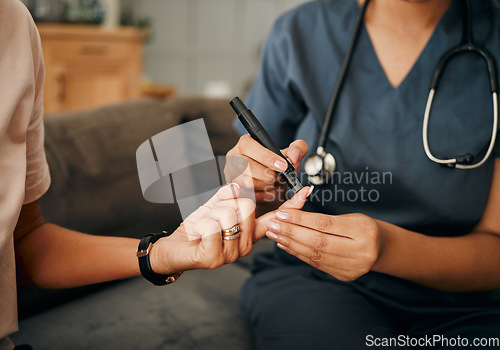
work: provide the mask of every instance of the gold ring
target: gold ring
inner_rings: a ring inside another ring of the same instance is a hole
[[[239,224],[237,224],[235,225],[229,229],[226,229],[222,230],[222,235],[223,237],[235,235],[239,233],[240,233],[240,228]]]
[[[231,235],[221,237],[224,239],[222,240],[233,240],[238,238],[242,235],[241,234],[239,231],[238,233]]]

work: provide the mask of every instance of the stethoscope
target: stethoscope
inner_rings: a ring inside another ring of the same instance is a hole
[[[495,144],[498,125],[497,72],[493,56],[488,52],[476,46],[473,41],[469,0],[462,0],[463,10],[463,31],[461,43],[457,46],[450,49],[440,58],[434,70],[431,81],[429,93],[424,115],[422,135],[424,149],[428,158],[436,163],[459,169],[472,169],[481,166],[490,156]],[[428,139],[428,127],[432,104],[441,76],[447,63],[458,54],[466,52],[476,53],[483,58],[487,66],[493,103],[493,127],[489,146],[483,158],[478,163],[473,163],[474,155],[467,154],[445,159],[435,157],[430,150]],[[316,153],[308,157],[304,164],[304,169],[308,176],[311,183],[315,185],[322,185],[331,178],[336,168],[336,160],[332,154],[325,151],[326,142],[331,126],[333,115],[351,58],[355,46],[357,41],[367,7],[370,0],[366,0],[363,5],[357,17],[344,59],[330,99],[325,118],[318,141]]]

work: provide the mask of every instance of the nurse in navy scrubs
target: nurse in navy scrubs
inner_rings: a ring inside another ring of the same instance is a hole
[[[304,211],[288,209],[267,213],[258,220],[256,238],[267,236],[278,243],[276,251],[256,257],[252,276],[243,288],[242,307],[253,325],[256,347],[260,349],[357,349],[384,344],[400,348],[422,343],[423,338],[435,336],[432,347],[445,348],[454,344],[494,348],[500,344],[478,342],[479,337],[500,339],[500,142],[496,142],[491,155],[482,166],[471,170],[450,169],[432,162],[425,154],[422,142],[422,124],[432,73],[437,62],[446,50],[460,43],[463,30],[463,10],[460,0],[372,0],[368,6],[334,115],[325,150],[336,156],[336,174],[330,182],[316,187]],[[317,0],[305,4],[281,16],[275,24],[266,43],[260,69],[246,102],[290,160],[299,168],[304,157],[314,152],[330,98],[362,0]],[[492,133],[492,102],[485,62],[473,55],[460,55],[446,66],[434,103],[428,133],[432,151],[441,156],[471,153],[482,155]],[[270,200],[276,195],[275,176],[284,166],[278,157],[245,134],[228,154],[246,157],[251,163],[258,200]],[[500,11],[491,0],[470,1],[474,40],[500,61]]]

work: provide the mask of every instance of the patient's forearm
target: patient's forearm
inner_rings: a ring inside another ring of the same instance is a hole
[[[421,284],[440,289],[458,291],[500,289],[500,237],[496,234],[480,232],[474,232],[463,236],[453,237],[432,237],[409,231],[385,222],[377,221],[382,238],[382,252],[372,270],[417,282]]]
[[[16,257],[19,282],[44,288],[66,288],[130,277],[140,274],[136,253],[138,244],[138,239],[127,238],[94,236],[73,231],[51,224],[44,224],[28,234],[16,243]]]

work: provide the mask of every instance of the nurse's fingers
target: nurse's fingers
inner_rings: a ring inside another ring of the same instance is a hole
[[[291,240],[280,239],[278,243],[281,249],[291,252],[295,255],[301,255],[309,259],[314,265],[317,268],[321,266],[338,268],[340,270],[350,271],[357,263],[356,259],[350,257],[340,256],[329,254],[323,251],[316,250],[307,245]],[[271,238],[272,236],[272,232],[268,231],[267,236]]]
[[[308,247],[308,252],[321,252],[341,257],[352,257],[353,252],[356,251],[357,243],[355,240],[348,238],[325,233],[312,229],[272,219],[267,222],[268,231],[266,234],[269,238],[293,249],[297,244],[301,246]],[[300,251],[301,255],[305,252]]]
[[[254,168],[259,168],[259,170],[254,172],[246,172],[242,174],[238,174],[238,176],[231,179],[232,182],[236,183],[242,187],[248,189],[263,190],[269,186],[274,186],[277,179],[277,174],[273,170],[266,168],[260,164],[254,163]]]
[[[265,202],[274,201],[276,198],[277,187],[276,182],[276,178],[272,176],[271,181],[263,181],[259,179],[253,177],[246,174],[240,174],[237,178],[233,178],[232,181],[240,185],[242,189],[240,189],[242,197],[254,198],[258,202]],[[275,172],[269,169],[263,167],[264,172],[276,174]]]
[[[297,192],[292,198],[281,205],[278,210],[280,211],[285,210],[297,210],[301,209],[304,205],[308,197],[312,192],[314,186],[309,187],[305,187]],[[254,236],[253,241],[254,243],[264,237],[267,230],[267,222],[270,220],[275,218],[275,212],[269,212],[259,217],[256,221],[256,226],[254,232]]]
[[[239,141],[237,145],[239,150],[242,155],[246,156],[252,160],[265,166],[277,172],[281,172],[285,171],[288,167],[288,165],[284,159],[273,152],[269,150],[256,141],[248,134],[242,136]]]
[[[295,209],[284,209],[280,208],[276,213],[276,220],[289,223],[296,225],[313,229],[322,232],[333,235],[349,238],[361,243],[378,244],[379,236],[379,229],[374,219],[362,214],[331,215],[300,211]]]
[[[315,230],[326,233],[351,238],[353,238],[358,235],[359,229],[358,227],[354,228],[349,220],[346,220],[347,215],[338,215],[336,216],[332,215],[301,211],[293,209],[280,208],[276,213],[276,219],[283,222],[287,222],[296,225],[309,228]]]
[[[301,140],[296,140],[290,144],[288,148],[282,150],[282,152],[290,161],[296,170],[297,169],[298,169],[302,160],[307,153],[309,148],[307,143],[305,141]]]
[[[345,258],[341,258],[330,261],[333,265],[324,264],[318,261],[318,257],[321,261],[321,257],[315,255],[311,256],[303,255],[298,252],[280,244],[276,245],[281,249],[303,261],[313,267],[314,267],[331,275],[339,280],[347,282],[352,281],[360,277],[363,274],[359,274],[356,270],[352,270],[339,267],[342,266],[348,266],[351,262]]]
[[[258,180],[265,183],[272,183],[276,181],[277,177],[277,173],[273,170],[262,164],[252,160],[247,156],[243,156],[248,162],[248,164],[244,170],[242,174],[249,176],[255,180]]]
[[[288,200],[279,207],[278,211],[290,209],[299,211],[304,206],[307,199],[311,194],[314,188],[314,186],[309,186],[303,188],[296,193],[294,195],[290,200]]]

